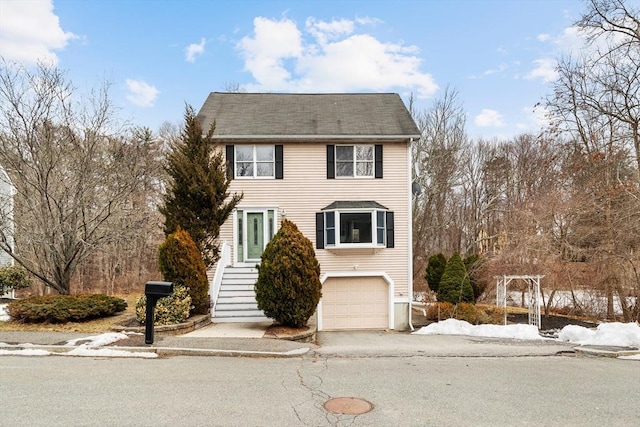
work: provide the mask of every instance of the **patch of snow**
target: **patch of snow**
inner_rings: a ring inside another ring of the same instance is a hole
[[[0,304],[0,321],[9,321],[10,319],[10,317],[6,309],[7,305],[8,304]]]
[[[94,348],[103,346],[108,345],[117,341],[128,338],[127,334],[121,333],[117,333],[105,333],[104,334],[68,340],[65,346],[74,346],[78,345],[78,342],[87,341],[87,342],[80,345],[81,348]]]
[[[636,323],[627,323],[613,322],[611,323],[602,323],[594,330],[574,325],[566,325],[560,332],[558,336],[560,340],[581,345],[593,345],[612,346],[640,348],[640,326]]]
[[[36,349],[26,349],[8,350],[0,349],[0,356],[10,355],[27,356],[47,356],[51,354],[49,351]]]
[[[619,356],[618,359],[631,360],[636,360],[640,361],[640,354],[635,354],[637,355],[623,356]]]
[[[640,348],[640,325],[634,322],[626,323],[613,322],[600,324],[595,330],[575,325],[565,326],[558,334],[559,340],[580,345],[594,345],[624,347]],[[442,321],[428,325],[413,333],[425,335],[464,335],[468,336],[530,340],[545,339],[540,335],[536,326],[522,324],[500,325],[472,325],[467,322],[454,319],[447,319]]]
[[[455,319],[446,319],[446,320],[428,325],[413,333],[421,335],[462,335],[482,337],[518,339],[529,340],[540,340],[544,338],[539,335],[538,328],[534,325],[515,324],[509,325],[472,325],[468,322]]]
[[[139,358],[156,358],[159,356],[155,353],[149,352],[135,352],[111,349],[107,348],[93,349],[80,346],[66,353],[61,353],[61,355],[90,357],[116,357]]]

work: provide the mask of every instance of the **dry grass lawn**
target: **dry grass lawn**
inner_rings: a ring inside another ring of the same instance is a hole
[[[62,324],[45,324],[41,323],[35,324],[12,322],[14,321],[0,322],[0,331],[28,331],[35,332],[40,331],[63,332],[100,333],[109,332],[111,327],[122,323],[128,319],[135,316],[135,306],[141,294],[132,294],[128,295],[115,295],[127,301],[127,309],[117,315],[83,322],[70,322]]]

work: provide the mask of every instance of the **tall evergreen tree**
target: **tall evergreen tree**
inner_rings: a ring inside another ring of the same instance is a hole
[[[447,262],[444,272],[441,279],[437,296],[438,301],[456,304],[460,302],[473,302],[473,290],[464,264],[459,254],[456,251]]]
[[[222,225],[242,198],[242,194],[230,194],[228,190],[230,182],[227,177],[225,161],[222,149],[214,138],[215,123],[204,133],[200,122],[191,106],[187,105],[185,111],[185,123],[179,140],[168,155],[166,169],[170,177],[169,187],[160,210],[165,217],[164,231],[167,236],[177,230],[178,226],[188,232],[198,248],[207,267],[211,267],[219,257],[219,246],[216,240]]]

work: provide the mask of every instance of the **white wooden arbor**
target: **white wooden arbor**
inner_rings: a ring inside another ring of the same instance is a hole
[[[496,305],[503,308],[504,316],[504,324],[507,325],[507,313],[506,309],[507,303],[507,291],[509,283],[514,280],[521,280],[526,282],[528,286],[528,292],[529,296],[528,303],[528,323],[535,325],[539,330],[541,325],[541,318],[540,303],[541,299],[540,284],[540,280],[545,276],[541,275],[504,275],[495,277],[497,281],[496,293]]]

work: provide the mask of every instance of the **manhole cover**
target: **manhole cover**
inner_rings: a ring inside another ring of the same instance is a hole
[[[362,399],[350,397],[339,397],[328,400],[324,403],[324,407],[327,411],[338,414],[353,415],[358,415],[366,413],[373,409],[373,405],[369,402]]]

